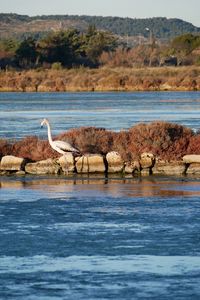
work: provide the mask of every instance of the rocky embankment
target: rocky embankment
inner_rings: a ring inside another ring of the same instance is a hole
[[[17,72],[18,71],[0,71],[0,92],[46,92],[85,91],[169,91],[187,91],[200,90],[200,67],[189,66],[187,67],[168,67],[146,68],[105,68],[91,69],[85,68],[56,70],[48,69],[33,70]]]
[[[119,153],[113,151],[108,153],[104,156],[100,154],[86,154],[82,156],[75,157],[70,153],[60,157],[57,159],[48,158],[50,159],[35,162],[31,162],[26,159],[17,157],[10,155],[3,156],[0,163],[0,175],[7,175],[14,174],[18,175],[35,174],[41,175],[48,174],[66,175],[79,174],[100,173],[105,174],[112,174],[116,173],[121,174],[144,175],[174,175],[178,176],[183,175],[200,175],[200,155],[187,155],[183,156],[182,160],[176,161],[167,161],[158,159],[151,153],[142,153],[138,160],[133,161],[130,163],[125,163]]]

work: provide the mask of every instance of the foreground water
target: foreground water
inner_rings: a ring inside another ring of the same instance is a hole
[[[6,138],[17,139],[30,135],[35,135],[39,137],[46,137],[46,131],[40,129],[40,123],[43,118],[49,118],[52,125],[53,133],[56,134],[74,127],[87,126],[91,126],[102,127],[116,131],[129,128],[134,125],[140,122],[149,122],[159,120],[173,122],[178,122],[193,129],[199,130],[200,100],[200,92],[136,92],[134,93],[0,93],[0,137]]]
[[[186,299],[200,299],[200,182],[200,178],[183,177],[179,178],[171,177],[120,178],[76,177],[72,178],[56,177],[33,177],[27,176],[18,176],[0,177],[0,299],[13,300],[53,300],[68,299],[76,300],[117,299],[121,300],[144,299]],[[33,135],[46,138],[46,130],[40,131],[40,120],[48,116],[53,126],[53,133],[57,134],[67,129],[82,126],[92,126],[103,127],[117,131],[140,122],[159,120],[174,122],[188,126],[195,130],[199,130],[200,92],[172,93],[157,93],[69,93],[45,94],[35,93],[0,93],[0,138],[19,139],[28,135]]]
[[[27,177],[16,179],[16,177],[1,177],[0,225],[0,299],[7,299],[141,299],[199,299],[200,295],[200,226],[200,187],[198,179],[180,178],[145,178],[119,179],[79,178],[67,179],[63,178]]]

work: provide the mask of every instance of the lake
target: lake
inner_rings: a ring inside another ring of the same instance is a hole
[[[69,177],[61,176],[0,176],[0,299],[40,300],[75,299],[79,300],[110,299],[130,300],[135,299],[200,299],[200,177],[153,176],[147,177],[120,177],[112,175],[105,177],[101,175],[78,175]],[[46,131],[40,129],[40,122],[43,117],[48,117],[51,122],[54,135],[73,127],[86,126],[103,127],[117,131],[128,128],[136,123],[157,120],[164,120],[185,125],[195,130],[199,129],[198,119],[200,111],[200,92],[174,93],[139,93],[62,93],[54,94],[0,93],[0,137],[13,139],[17,139],[30,135],[36,135],[46,139]]]
[[[199,129],[200,103],[200,92],[139,92],[135,93],[0,93],[0,137],[6,138],[17,139],[30,135],[35,135],[39,137],[46,137],[46,131],[40,129],[40,123],[43,118],[49,118],[52,125],[53,132],[55,135],[61,132],[72,128],[84,126],[91,126],[102,127],[116,131],[128,128],[140,122],[149,122],[157,120],[162,120],[172,122],[177,122],[194,129]]]

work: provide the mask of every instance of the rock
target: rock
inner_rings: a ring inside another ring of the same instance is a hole
[[[134,168],[132,164],[130,163],[126,164],[125,167],[124,172],[128,174],[132,174],[134,172]]]
[[[99,173],[104,172],[106,171],[106,167],[104,162],[104,158],[102,155],[98,154],[88,154],[79,158],[76,163],[76,168],[78,173]]]
[[[11,155],[7,155],[7,156],[2,157],[0,165],[0,170],[5,171],[17,171],[24,170],[25,164],[26,164],[26,160],[23,158],[16,157]]]
[[[183,162],[187,164],[190,163],[200,163],[200,155],[190,154],[192,155],[187,155],[183,156]]]
[[[151,173],[151,169],[149,168],[145,168],[141,170],[140,173],[141,176],[149,176]]]
[[[7,175],[11,174],[10,173],[9,171],[0,171],[0,176]]]
[[[18,171],[17,170],[16,175],[25,175],[26,173],[27,172],[20,170],[22,171]]]
[[[186,172],[187,176],[189,174],[191,175],[193,174],[196,175],[194,174],[199,175],[200,173],[200,163],[191,163],[187,169]]]
[[[25,169],[26,172],[32,174],[59,174],[61,170],[60,164],[59,166],[56,161],[57,160],[50,159],[46,159],[48,160],[44,160],[33,163],[30,163],[26,164]]]
[[[142,153],[140,157],[140,164],[142,169],[151,168],[154,166],[155,162],[155,158],[153,154],[151,153],[150,153],[144,152],[146,153]]]
[[[185,169],[185,164],[181,161],[164,161],[161,160],[157,161],[152,169],[152,173],[154,174],[158,174],[175,175],[180,175],[185,173],[186,167]]]
[[[75,170],[75,161],[74,157],[72,153],[68,153],[60,157],[57,161],[58,163],[61,167],[63,172],[66,173],[73,173]]]
[[[108,173],[113,173],[122,172],[124,168],[124,161],[122,159],[120,154],[114,151],[107,153],[106,158],[108,165]]]
[[[125,173],[130,174],[134,173],[135,172],[140,172],[140,165],[139,161],[132,161],[134,162],[129,163],[131,162],[125,164]]]

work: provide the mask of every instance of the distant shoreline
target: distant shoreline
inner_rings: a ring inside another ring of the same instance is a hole
[[[95,91],[99,92],[120,91],[193,91],[200,91],[200,66],[184,66],[182,67],[167,67],[145,68],[105,68],[91,69],[82,67],[78,68],[57,70],[47,69],[20,71],[0,71],[0,92],[88,92]]]

